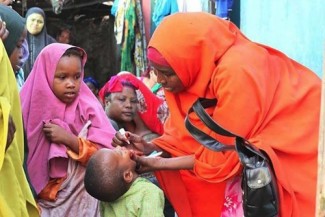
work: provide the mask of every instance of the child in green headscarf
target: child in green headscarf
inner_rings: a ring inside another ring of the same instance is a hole
[[[1,4],[0,14],[3,21],[4,22],[9,33],[9,37],[8,37],[3,41],[7,53],[10,59],[11,64],[14,71],[19,90],[24,83],[24,74],[22,68],[24,61],[24,56],[26,56],[26,49],[28,50],[27,44],[23,45],[26,43],[26,35],[27,33],[25,25],[25,19],[21,17],[18,13],[11,8]]]

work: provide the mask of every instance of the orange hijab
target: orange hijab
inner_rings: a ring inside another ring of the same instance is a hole
[[[318,135],[321,80],[311,71],[278,51],[266,46],[255,43],[246,38],[234,24],[207,13],[180,13],[168,16],[159,26],[154,33],[148,46],[154,48],[163,56],[179,77],[186,89],[182,92],[177,94],[165,91],[166,98],[170,111],[170,115],[166,122],[164,135],[153,142],[175,156],[180,156],[194,154],[196,159],[193,171],[180,171],[181,180],[187,193],[183,195],[173,195],[174,188],[166,183],[161,183],[174,205],[177,204],[177,198],[187,196],[193,216],[219,216],[223,201],[225,181],[240,172],[240,166],[237,155],[234,151],[222,152],[214,152],[207,149],[195,141],[187,131],[184,125],[184,119],[189,108],[198,97],[209,98],[216,98],[218,102],[217,106],[208,110],[213,119],[226,129],[246,138],[269,155],[274,167],[279,187],[280,201],[280,216],[313,216],[315,211]],[[233,140],[216,135],[210,131],[195,117],[190,116],[192,121],[201,129],[224,143],[233,144]],[[211,195],[222,195],[217,197],[211,202]]]

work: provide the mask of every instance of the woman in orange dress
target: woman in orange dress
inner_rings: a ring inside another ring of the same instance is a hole
[[[166,17],[153,34],[148,47],[148,57],[151,65],[155,68],[159,83],[163,85],[170,114],[164,126],[164,134],[150,143],[146,143],[134,134],[126,133],[128,140],[145,152],[162,149],[165,153],[162,158],[136,158],[141,166],[139,171],[158,170],[160,184],[180,217],[198,217],[241,216],[240,211],[236,207],[241,201],[229,201],[226,190],[227,184],[241,173],[242,167],[235,151],[215,152],[208,149],[197,142],[185,128],[184,121],[189,109],[198,98],[218,99],[217,105],[207,110],[211,117],[224,128],[248,140],[257,147],[267,153],[271,160],[275,171],[279,195],[279,217],[314,216],[315,212],[318,137],[321,84],[320,79],[310,70],[278,51],[267,46],[255,43],[246,38],[234,24],[207,13],[179,13]],[[211,132],[198,118],[190,116],[193,123],[209,135],[226,144],[233,145],[234,141]],[[118,132],[113,140],[114,145],[126,144],[125,140]]]

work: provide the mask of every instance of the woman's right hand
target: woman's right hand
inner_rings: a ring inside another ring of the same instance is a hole
[[[137,162],[137,169],[136,167],[137,172],[141,173],[150,172],[158,170],[181,170],[185,169],[192,170],[194,166],[195,160],[195,156],[193,155],[188,155],[176,157],[169,158],[159,157],[149,157],[139,156],[133,155],[133,160]]]
[[[146,142],[139,136],[128,131],[126,131],[124,135],[122,134],[120,133],[122,132],[117,131],[112,141],[112,146],[115,147],[119,146],[123,146],[131,150],[133,150],[144,153],[144,146]]]
[[[137,151],[135,152],[138,153],[143,153],[140,155],[147,155],[154,151],[154,145],[151,143],[145,141],[142,137],[132,133],[128,131],[127,130],[123,136],[119,131],[117,131],[112,141],[112,146],[115,147],[119,146],[123,146],[131,150]]]
[[[163,168],[164,162],[166,159],[167,158],[156,157],[152,157],[140,156],[134,155],[133,158],[133,160],[137,162],[137,166],[136,171],[141,174],[142,173],[151,172],[157,170],[159,170]]]

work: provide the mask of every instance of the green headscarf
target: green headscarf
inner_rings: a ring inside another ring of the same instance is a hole
[[[6,27],[9,32],[9,36],[4,40],[4,45],[7,53],[10,58],[10,54],[11,55],[25,28],[25,18],[21,17],[16,11],[11,8],[7,6],[3,5],[0,4],[0,15],[3,21],[6,22]]]

